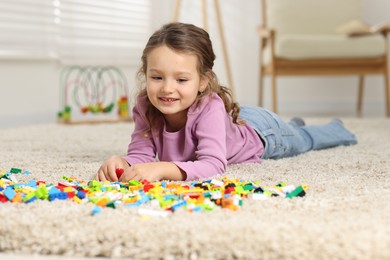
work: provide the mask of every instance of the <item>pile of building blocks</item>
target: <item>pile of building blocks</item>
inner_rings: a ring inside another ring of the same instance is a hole
[[[87,181],[65,176],[56,184],[50,184],[43,181],[32,180],[27,183],[18,183],[15,174],[30,174],[30,172],[15,168],[8,171],[0,171],[0,201],[4,203],[8,202],[17,203],[30,203],[36,200],[69,200],[79,204],[91,203],[95,205],[91,215],[99,213],[103,207],[115,208],[121,205],[128,207],[138,207],[149,204],[141,210],[146,214],[152,214],[150,208],[156,210],[155,214],[162,211],[174,212],[178,210],[184,210],[192,212],[210,211],[218,207],[234,210],[239,209],[243,204],[243,199],[262,200],[272,197],[279,196],[288,198],[301,197],[306,195],[307,185],[296,186],[285,183],[280,183],[274,186],[260,186],[258,181],[254,182],[235,179],[230,179],[226,177],[202,181],[196,181],[189,183],[165,181],[153,182],[132,180],[126,183],[122,182],[100,182],[95,180]]]

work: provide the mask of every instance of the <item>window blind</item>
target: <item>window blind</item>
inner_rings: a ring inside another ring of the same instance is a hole
[[[7,15],[0,17],[1,40],[0,45],[0,57],[43,58],[56,58],[63,64],[103,64],[122,65],[138,63],[140,55],[150,33],[150,15],[151,11],[150,0],[36,0],[32,1],[26,0],[1,0],[0,5],[0,12]]]
[[[47,0],[36,0],[32,1],[26,0],[1,0],[0,5],[0,58],[24,58],[44,59],[56,57],[55,40],[56,29],[53,23],[54,18],[52,2]]]

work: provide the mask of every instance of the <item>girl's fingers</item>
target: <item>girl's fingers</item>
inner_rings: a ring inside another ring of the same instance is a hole
[[[124,182],[126,182],[132,180],[136,180],[135,177],[134,171],[133,171],[131,167],[129,167],[126,171],[126,173],[121,175],[121,178],[120,176],[119,181]]]
[[[103,182],[107,180],[104,174],[103,170],[99,170],[98,177],[99,175],[99,180]]]
[[[115,171],[116,167],[116,163],[112,163],[108,165],[106,170],[106,174],[107,178],[111,181],[117,181],[118,178],[117,177]]]
[[[96,180],[104,182],[105,181],[110,181],[115,182],[119,180],[124,172],[124,168],[122,160],[117,158],[112,158],[108,160],[100,167],[100,168],[95,178]]]

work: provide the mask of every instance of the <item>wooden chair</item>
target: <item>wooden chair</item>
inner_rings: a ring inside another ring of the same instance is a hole
[[[364,90],[364,76],[368,74],[382,74],[384,78],[385,92],[386,116],[390,117],[390,87],[388,67],[388,35],[389,29],[381,31],[381,33],[353,37],[343,34],[337,33],[337,29],[351,21],[361,20],[362,0],[262,0],[262,23],[259,27],[260,39],[260,58],[259,105],[263,106],[263,86],[264,76],[269,75],[271,79],[272,110],[276,113],[278,109],[277,100],[277,91],[276,80],[278,76],[329,75],[358,75],[359,79],[357,102],[357,114],[361,116]]]

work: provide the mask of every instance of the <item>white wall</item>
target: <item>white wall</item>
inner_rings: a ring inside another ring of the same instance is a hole
[[[63,67],[56,62],[41,60],[18,60],[14,61],[6,60],[0,60],[0,127],[6,127],[19,126],[28,124],[47,123],[56,122],[57,118],[57,113],[60,109],[60,82],[59,78]],[[131,95],[136,90],[134,79],[137,67],[120,67],[126,75],[129,81]]]
[[[59,109],[59,75],[62,67],[55,62],[42,60],[0,60],[0,127],[38,123],[55,122],[56,114]],[[259,37],[256,33],[256,28],[261,20],[260,0],[220,0],[226,39],[237,99],[241,104],[256,105],[257,101]],[[313,116],[355,116],[357,88],[357,77],[286,77],[278,80],[279,92],[279,114],[286,116],[294,115]],[[364,116],[384,116],[384,90],[382,77],[376,76],[369,76],[366,80],[367,89],[364,104]],[[220,41],[217,29],[213,5],[213,1],[208,0],[209,22],[209,31],[213,41],[217,58],[215,69],[222,83],[227,84]],[[374,23],[386,20],[390,21],[390,0],[364,0],[364,17],[367,22]],[[151,32],[172,19],[175,0],[153,0],[154,10]],[[200,1],[183,0],[180,21],[193,23],[201,26]],[[130,87],[135,88],[134,74],[137,68],[133,67],[123,68],[129,80]],[[265,106],[270,108],[269,95],[269,80],[265,80]]]

